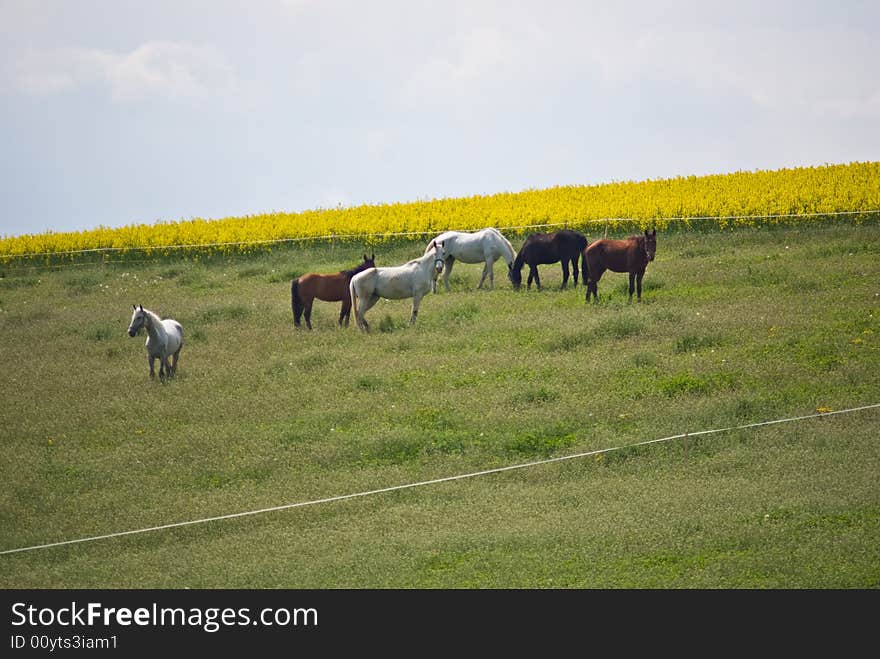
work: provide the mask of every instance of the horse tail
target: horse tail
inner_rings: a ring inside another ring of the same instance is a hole
[[[291,288],[291,305],[295,325],[299,327],[304,309],[302,301],[299,292],[299,279],[297,278],[292,281]]]
[[[351,305],[351,309],[354,316],[356,325],[359,326],[358,313],[358,305],[357,303],[358,297],[356,292],[355,281],[357,278],[357,274],[350,279],[349,284],[349,290]]]
[[[587,248],[589,244],[588,242],[584,247],[581,252],[581,268],[582,282],[586,285],[588,281],[589,271],[588,267],[587,252]]]

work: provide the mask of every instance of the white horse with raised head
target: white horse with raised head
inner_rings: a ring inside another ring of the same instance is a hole
[[[431,290],[432,285],[443,268],[446,257],[444,242],[432,241],[430,248],[423,256],[400,266],[371,268],[353,276],[349,285],[352,307],[358,327],[368,331],[369,326],[364,317],[365,312],[375,305],[380,298],[393,299],[413,298],[410,325],[415,324],[421,299]]]
[[[172,319],[162,319],[155,313],[145,308],[141,305],[133,305],[133,311],[128,331],[129,336],[135,337],[143,326],[146,330],[148,335],[145,343],[151,379],[155,377],[154,363],[157,358],[160,362],[159,378],[175,376],[180,351],[183,345],[183,331],[180,323]]]
[[[450,290],[449,279],[455,260],[470,264],[485,263],[481,278],[477,288],[482,288],[487,276],[489,280],[489,288],[494,289],[494,264],[500,258],[504,259],[508,268],[508,277],[514,262],[516,254],[510,242],[496,228],[486,228],[472,233],[455,231],[447,231],[436,237],[432,242],[441,241],[445,244],[447,253],[443,275],[443,279],[446,290]],[[436,293],[436,279],[432,285],[432,291]],[[432,248],[430,244],[425,252]]]

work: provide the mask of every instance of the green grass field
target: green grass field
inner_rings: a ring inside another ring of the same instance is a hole
[[[880,403],[880,226],[837,225],[658,235],[657,259],[647,269],[643,303],[627,303],[626,276],[607,273],[599,284],[600,304],[584,305],[584,287],[559,291],[559,265],[541,267],[544,291],[513,291],[498,262],[495,291],[475,291],[481,266],[456,264],[450,292],[425,297],[416,327],[408,327],[409,301],[381,302],[368,313],[372,334],[335,326],[339,304],[316,302],[312,332],[293,330],[289,279],[308,271],[332,272],[358,263],[364,245],[311,246],[230,261],[135,263],[5,272],[0,281],[0,353],[2,357],[0,551],[353,493],[703,430]],[[0,586],[7,588],[399,588],[568,587],[581,588],[877,588],[880,581],[880,409],[691,438],[402,491],[88,543],[0,555]],[[134,302],[181,321],[187,336],[176,379],[166,384],[149,380],[143,338],[125,334]],[[375,247],[377,265],[396,265],[422,253],[421,242]]]

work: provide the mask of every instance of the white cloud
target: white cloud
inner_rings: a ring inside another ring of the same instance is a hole
[[[121,54],[90,48],[67,48],[25,51],[17,60],[16,75],[20,88],[32,94],[49,95],[88,86],[101,85],[107,88],[113,101],[119,103],[133,102],[149,97],[198,99],[213,93],[234,92],[240,85],[232,69],[217,50],[184,43],[153,41],[145,43],[129,53]]]

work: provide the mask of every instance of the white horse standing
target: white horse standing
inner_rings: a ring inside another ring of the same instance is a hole
[[[508,268],[508,277],[516,256],[515,251],[510,242],[495,228],[485,228],[472,233],[453,231],[447,231],[436,237],[432,243],[436,241],[442,241],[446,246],[447,255],[443,275],[443,279],[446,290],[450,292],[449,279],[455,259],[471,264],[486,262],[477,289],[482,288],[485,281],[488,276],[490,290],[494,288],[494,263],[500,258],[504,259]],[[432,285],[432,291],[436,293],[436,279]],[[430,244],[425,252],[432,248]]]
[[[158,357],[160,361],[159,378],[170,377],[175,375],[180,351],[183,345],[183,331],[180,323],[171,319],[162,319],[155,313],[145,308],[141,305],[133,305],[133,312],[128,331],[129,336],[135,337],[141,328],[145,326],[148,336],[145,343],[151,378],[155,377],[154,362]]]
[[[443,267],[446,256],[444,242],[432,241],[428,251],[421,257],[400,266],[371,268],[355,275],[351,280],[349,286],[352,306],[358,327],[367,331],[369,326],[364,317],[365,312],[375,305],[380,298],[393,299],[413,298],[410,325],[415,324],[421,299],[428,293]]]

